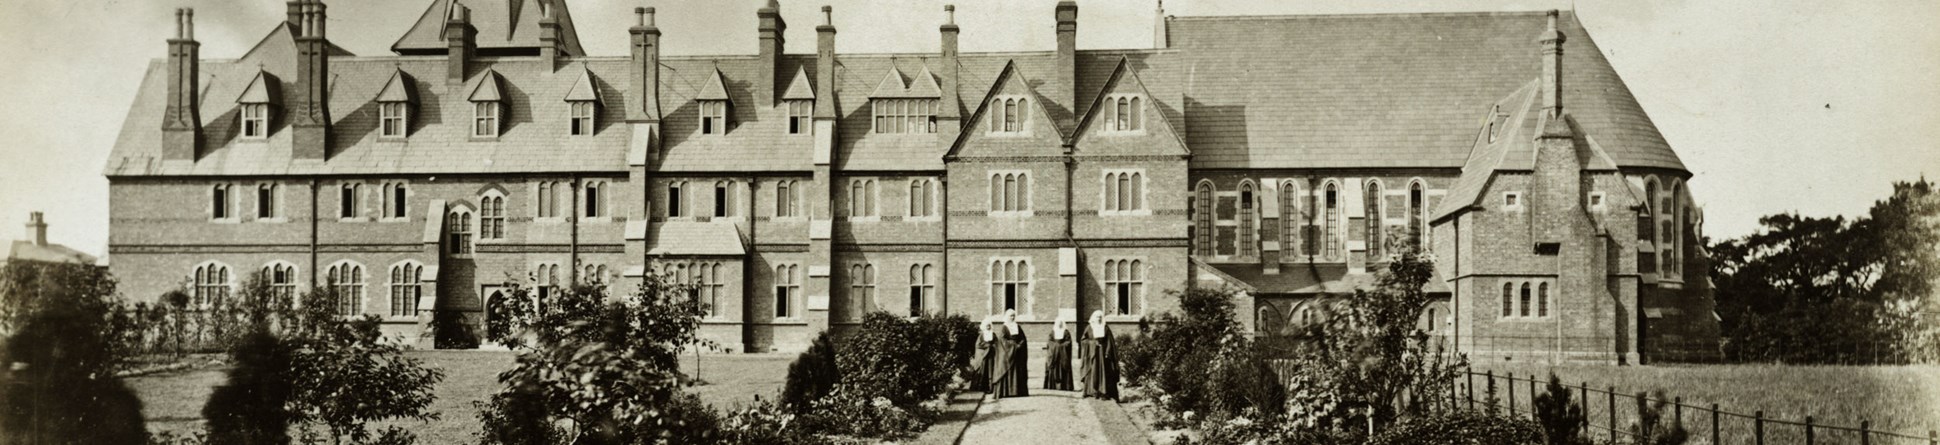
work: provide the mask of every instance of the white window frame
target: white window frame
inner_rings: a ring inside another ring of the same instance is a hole
[[[775,182],[775,205],[773,217],[778,220],[800,220],[805,219],[800,207],[801,182],[794,179],[782,179]]]
[[[1006,309],[1015,309],[1021,319],[1031,319],[1031,309],[1034,305],[1033,291],[1036,287],[1034,282],[1035,270],[1030,257],[992,257],[988,263],[987,290],[987,314],[1003,314]],[[1013,288],[1016,293],[1016,308],[1004,308],[1004,298]]]
[[[501,242],[505,241],[506,224],[509,220],[505,211],[505,195],[496,189],[487,191],[480,197],[476,216],[477,222],[475,241],[484,243]]]
[[[1147,101],[1141,94],[1112,94],[1105,97],[1103,127],[1100,132],[1109,135],[1140,135],[1145,133],[1147,119],[1144,115],[1144,110],[1148,107]]]
[[[687,210],[690,205],[687,198],[687,181],[682,180],[668,181],[663,188],[663,209],[665,217],[670,220],[681,218],[688,218],[692,216]]]
[[[996,136],[1029,136],[1032,132],[1030,107],[1032,106],[1029,98],[1021,95],[1001,95],[993,98],[990,103],[990,112],[986,114],[986,120],[990,123],[987,130],[988,134]]]
[[[739,216],[736,205],[737,197],[737,182],[730,180],[715,181],[710,200],[713,204],[713,213],[709,216],[713,218],[731,218]]]
[[[936,288],[934,272],[935,268],[931,263],[916,263],[911,265],[910,274],[910,301],[911,317],[918,317],[928,312],[931,302],[936,294]]]
[[[533,296],[542,307],[549,300],[556,296],[563,283],[570,284],[561,280],[559,272],[560,264],[553,262],[537,262],[532,265],[529,279],[533,284]],[[574,271],[567,269],[567,274],[571,275]]]
[[[260,270],[263,279],[266,283],[272,296],[279,297],[285,302],[294,303],[300,294],[299,285],[301,281],[300,270],[293,264],[286,261],[276,260],[265,264]]]
[[[987,215],[994,217],[1029,217],[1034,216],[1033,200],[1031,198],[1031,170],[1013,169],[1011,170],[988,170],[985,177],[989,180],[987,192],[989,197]],[[1015,194],[1008,185],[1014,182]]]
[[[262,182],[257,184],[253,194],[255,204],[252,222],[279,223],[286,221],[283,205],[284,187],[278,182]]]
[[[471,136],[475,138],[498,138],[502,132],[503,107],[499,101],[478,101],[473,103],[474,119]]]
[[[395,101],[397,102],[379,102],[380,115],[379,126],[379,138],[394,138],[398,139],[407,138],[409,134],[409,123],[410,107],[408,102]]]
[[[588,100],[580,100],[578,101],[569,101],[569,120],[568,127],[570,136],[590,136],[595,134],[597,130],[597,102]]]
[[[787,133],[793,135],[805,135],[813,133],[813,100],[795,99],[783,101],[788,114]]]
[[[1502,297],[1501,308],[1507,311],[1507,316],[1500,312],[1494,312],[1498,320],[1508,322],[1531,321],[1546,321],[1555,319],[1558,308],[1556,303],[1557,297],[1552,289],[1560,289],[1551,278],[1512,278],[1502,281],[1509,291]]]
[[[1501,205],[1504,211],[1517,212],[1523,211],[1526,207],[1526,203],[1521,192],[1517,191],[1508,191],[1502,193],[1502,198]]]
[[[732,114],[727,110],[731,107],[727,100],[698,100],[698,115],[697,128],[700,134],[709,135],[721,135],[726,133],[731,123],[728,118]]]
[[[880,189],[877,184],[877,178],[871,177],[850,178],[847,196],[848,220],[854,222],[875,222],[880,221]]]
[[[386,319],[395,320],[416,320],[420,309],[418,302],[424,292],[423,265],[415,261],[407,260],[391,265],[388,289],[389,305]]]
[[[541,181],[534,185],[533,213],[535,222],[554,223],[566,221],[566,216],[572,213],[569,195],[570,185],[563,181]],[[560,210],[562,206],[568,209],[564,213]]]
[[[1145,293],[1148,276],[1148,262],[1142,257],[1109,258],[1104,262],[1103,287],[1106,293],[1105,300],[1108,316],[1142,316],[1145,306]],[[1127,299],[1124,310],[1120,311],[1118,305],[1119,292],[1124,292]]]
[[[236,188],[234,184],[226,183],[218,183],[210,185],[208,199],[208,214],[212,222],[232,223],[241,221],[237,207],[238,200],[235,195]],[[218,192],[222,196],[217,196]]]
[[[206,309],[226,300],[234,295],[237,278],[233,269],[226,264],[218,261],[206,261],[193,267],[190,279],[190,307],[198,309]]]
[[[607,180],[589,180],[581,183],[579,196],[580,214],[584,216],[585,222],[594,223],[609,222],[613,220],[612,209],[609,205],[612,188]]]
[[[266,103],[243,103],[240,108],[240,115],[238,133],[242,139],[259,140],[266,139],[270,132],[270,105]]]
[[[850,303],[854,305],[854,311],[855,320],[860,321],[863,315],[880,310],[880,306],[876,303],[878,292],[877,284],[879,276],[873,263],[863,262],[850,263],[848,278],[849,292]]]
[[[1606,193],[1602,191],[1593,191],[1588,194],[1587,206],[1591,212],[1602,213],[1606,211],[1608,206],[1607,203],[1608,202]]]
[[[806,300],[802,294],[801,265],[793,263],[782,263],[776,265],[770,280],[775,292],[772,296],[774,300],[776,312],[774,319],[784,321],[796,321],[801,319],[802,303]]]
[[[936,119],[937,99],[915,98],[881,98],[870,100],[872,116],[872,133],[885,134],[932,134],[936,132]]]
[[[470,257],[475,251],[475,230],[474,212],[470,209],[460,207],[448,211],[446,221],[446,253],[451,256],[462,258]]]
[[[336,291],[338,300],[329,302],[333,315],[341,317],[357,317],[364,314],[367,306],[367,270],[362,264],[349,260],[340,260],[325,268],[326,285]],[[345,312],[344,299],[348,296],[351,300],[350,312]]]
[[[401,181],[384,182],[380,188],[381,196],[379,201],[382,205],[380,221],[389,221],[393,222],[408,221],[409,217],[409,208],[410,190],[407,182]],[[401,192],[402,200],[398,199]]]
[[[1145,170],[1140,167],[1130,169],[1104,169],[1100,177],[1101,185],[1099,194],[1100,206],[1099,211],[1102,216],[1149,216],[1152,212],[1147,204],[1148,190],[1144,183],[1147,176]],[[1132,191],[1123,193],[1129,198],[1127,202],[1130,208],[1122,208],[1117,198],[1121,192],[1119,181],[1121,174]]]
[[[937,221],[941,219],[938,199],[938,181],[934,178],[923,177],[914,178],[909,181],[911,191],[908,196],[908,214],[904,217],[908,220],[921,221]]]

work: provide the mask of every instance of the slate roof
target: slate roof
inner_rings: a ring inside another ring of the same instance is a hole
[[[725,223],[683,221],[654,222],[647,232],[647,245],[652,246],[647,253],[651,255],[692,255],[715,256],[742,255],[746,252],[737,225]]]
[[[18,260],[60,263],[75,263],[91,265],[97,264],[97,258],[92,255],[75,250],[59,244],[36,245],[32,240],[16,240],[10,242],[0,241],[0,247],[5,247],[5,251],[0,251],[0,264],[10,261]]]
[[[580,56],[585,55],[572,20],[566,0],[459,0],[456,2],[471,9],[470,23],[476,31],[476,48],[486,51],[505,49],[537,49],[540,45],[540,1],[551,1],[560,27],[561,50],[565,55]],[[434,0],[409,30],[392,46],[392,50],[401,54],[442,54],[450,49],[443,34],[453,0]]]
[[[1544,116],[1540,100],[1541,80],[1533,80],[1482,114],[1482,130],[1476,134],[1470,154],[1455,184],[1431,215],[1437,221],[1479,204],[1491,181],[1498,172],[1534,172],[1539,137],[1551,125],[1565,125],[1571,128],[1582,169],[1586,171],[1612,171],[1619,168],[1602,144],[1574,129],[1582,127],[1567,104],[1564,109],[1565,122],[1553,122]],[[1497,135],[1491,140],[1486,123],[1497,106],[1506,116]]]
[[[1171,49],[1078,51],[1075,85],[1054,85],[1052,51],[960,54],[958,92],[965,123],[1006,64],[1013,64],[1036,92],[1075,91],[1075,98],[1045,97],[1044,110],[1069,134],[1123,61],[1151,94],[1151,102],[1187,141],[1193,168],[1464,167],[1488,107],[1540,75],[1537,37],[1546,25],[1543,12],[1177,18],[1171,22]],[[623,171],[631,134],[625,123],[627,64],[625,57],[574,57],[549,72],[547,63],[528,56],[475,59],[467,85],[487,70],[499,74],[507,107],[503,133],[490,140],[469,137],[471,110],[461,91],[446,86],[444,56],[335,57],[330,64],[333,131],[327,161],[291,161],[287,119],[277,119],[266,141],[236,141],[236,98],[259,68],[280,80],[285,100],[296,91],[295,55],[282,25],[242,59],[201,62],[205,147],[200,161],[158,161],[167,85],[164,60],[151,63],[104,172],[110,176],[566,172]],[[814,137],[786,134],[786,108],[754,99],[755,56],[662,57],[660,150],[650,162],[656,170],[684,173],[810,171]],[[868,98],[892,69],[906,74],[942,73],[941,57],[932,54],[837,54],[834,91],[812,91],[816,98],[835,101],[839,123],[834,168],[851,171],[940,171],[949,143],[929,134],[873,134]],[[1558,25],[1570,36],[1565,45],[1565,106],[1584,133],[1594,138],[1619,167],[1684,168],[1573,16],[1566,12]],[[414,79],[411,134],[403,141],[378,141],[375,97],[400,70]],[[594,84],[601,102],[595,136],[568,136],[566,95],[583,76]],[[699,135],[696,100],[719,70],[722,95],[733,101],[727,134]],[[519,26],[537,15],[488,9],[538,0],[471,1],[482,44],[506,35],[487,35],[489,17],[518,15]],[[399,45],[437,34],[446,0],[438,0]],[[782,56],[775,70],[817,77],[814,54]],[[789,85],[776,85],[792,96],[802,92]],[[920,77],[908,89],[929,88]]]
[[[1350,293],[1357,289],[1372,289],[1378,286],[1378,276],[1373,273],[1350,274],[1346,265],[1338,263],[1282,264],[1278,274],[1266,274],[1264,268],[1257,264],[1247,263],[1243,264],[1211,264],[1214,268],[1226,276],[1250,286],[1255,294],[1333,294]],[[1429,293],[1450,293],[1446,283],[1438,279],[1432,279],[1423,285],[1423,291]]]

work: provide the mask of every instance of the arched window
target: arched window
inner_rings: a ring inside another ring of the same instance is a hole
[[[551,218],[557,215],[555,206],[556,198],[553,194],[555,189],[554,182],[542,181],[537,184],[537,190],[535,203],[536,207],[535,212],[537,218]]]
[[[1300,233],[1303,229],[1304,218],[1301,212],[1298,189],[1293,180],[1282,181],[1280,188],[1280,214],[1282,247],[1283,255],[1298,256],[1303,256],[1309,253],[1301,243],[1302,238]]]
[[[1338,185],[1330,180],[1325,184],[1323,196],[1325,209],[1323,216],[1325,243],[1325,258],[1329,261],[1341,261],[1343,247],[1342,243],[1340,213],[1340,199]]]
[[[262,279],[267,280],[269,294],[279,301],[287,303],[296,301],[297,291],[297,267],[286,262],[277,261],[266,265],[261,269]]]
[[[1678,220],[1678,214],[1677,210],[1680,206],[1682,186],[1681,181],[1673,179],[1667,193],[1661,201],[1660,211],[1664,220],[1662,234],[1664,238],[1662,248],[1665,266],[1668,274],[1680,274],[1682,234],[1679,230],[1682,226]]]
[[[388,183],[383,186],[384,198],[384,218],[404,218],[408,216],[407,210],[408,206],[407,200],[408,196],[407,186],[403,183]]]
[[[728,181],[717,181],[713,190],[714,217],[727,217],[734,214],[733,209],[736,207],[734,203],[733,183]]]
[[[459,255],[471,254],[472,250],[472,214],[468,211],[461,209],[448,213],[448,236],[447,249],[450,254]]]
[[[1005,310],[1018,310],[1022,312],[1029,299],[1032,270],[1028,259],[1004,259],[993,260],[990,267],[992,291],[991,296],[995,313],[1000,313]]]
[[[1502,308],[1501,313],[1502,317],[1509,317],[1513,315],[1513,283],[1504,283],[1501,296]]]
[[[1130,114],[1131,116],[1129,130],[1138,130],[1142,128],[1142,109],[1139,97],[1132,97],[1130,103]]]
[[[597,218],[607,216],[605,210],[605,199],[606,183],[603,181],[588,181],[583,186],[583,196],[585,217],[590,218]]]
[[[927,178],[920,178],[909,181],[909,207],[908,216],[914,218],[935,217],[934,198],[935,180]]]
[[[1195,218],[1194,235],[1195,239],[1194,244],[1199,255],[1204,256],[1211,256],[1213,252],[1212,234],[1213,230],[1213,220],[1214,192],[1210,181],[1201,181],[1198,186],[1193,201],[1193,213]]]
[[[990,211],[995,212],[1010,212],[1025,211],[1030,209],[1030,198],[1029,177],[1027,172],[996,172],[991,175],[990,190],[991,194]]]
[[[345,183],[340,186],[339,195],[339,218],[355,218],[360,216],[358,201],[360,188],[360,184],[356,183]]]
[[[914,317],[921,316],[926,312],[927,302],[934,293],[935,285],[932,278],[934,271],[933,266],[929,264],[913,264],[910,269],[910,291],[909,316]]]
[[[210,262],[195,267],[193,273],[192,306],[199,308],[204,308],[220,305],[227,300],[233,286],[229,266],[220,263]]]
[[[1435,331],[1439,322],[1436,309],[1432,307],[1426,309],[1425,322],[1426,320],[1426,331],[1431,332]]]
[[[1382,261],[1385,248],[1386,238],[1383,232],[1383,205],[1382,187],[1378,181],[1370,179],[1366,184],[1366,193],[1364,197],[1364,212],[1368,262]]]
[[[1527,317],[1531,315],[1530,313],[1532,304],[1531,299],[1531,287],[1529,283],[1525,282],[1520,286],[1520,296],[1519,315],[1523,317]]]
[[[1269,304],[1264,304],[1257,310],[1256,322],[1257,332],[1261,335],[1278,335],[1282,333],[1284,324],[1283,317],[1273,305]]]
[[[792,217],[797,216],[796,203],[796,182],[792,180],[783,180],[777,182],[776,189],[776,217]]]
[[[775,286],[775,300],[774,305],[776,318],[790,318],[794,316],[792,300],[800,291],[800,286],[797,276],[798,266],[793,264],[783,264],[776,267],[774,276],[772,280]]]
[[[281,191],[279,184],[273,183],[267,183],[263,184],[259,184],[257,191],[257,212],[256,217],[260,219],[269,219],[281,216],[279,201]]]
[[[559,277],[559,265],[550,263],[542,263],[537,265],[533,275],[534,286],[541,305],[558,293],[561,281]],[[566,272],[571,273],[570,269]]]
[[[1549,283],[1543,282],[1538,285],[1537,314],[1538,317],[1547,317],[1549,304]]]
[[[1241,181],[1239,203],[1240,208],[1238,241],[1239,245],[1238,254],[1244,257],[1253,257],[1258,255],[1257,213],[1256,196],[1254,185],[1251,181]]]
[[[345,316],[354,316],[362,313],[364,293],[364,268],[359,264],[347,261],[337,263],[329,267],[327,271],[328,284],[334,293],[334,299],[332,306],[336,315]]]
[[[417,316],[417,303],[422,295],[422,278],[423,266],[413,262],[407,262],[392,266],[390,272],[390,316],[397,317]]]
[[[877,309],[875,298],[876,283],[873,265],[869,264],[853,264],[850,269],[849,280],[851,289],[850,296],[853,300],[855,311],[854,316],[858,321],[864,315]]]
[[[1418,251],[1426,251],[1428,247],[1427,238],[1429,230],[1426,224],[1426,216],[1427,210],[1425,206],[1425,187],[1419,180],[1410,184],[1408,199],[1408,222],[1409,226],[1408,243]]]
[[[504,209],[504,197],[499,195],[496,190],[488,193],[480,199],[479,220],[479,239],[502,240],[504,237],[504,228],[506,221]]]
[[[1121,97],[1117,99],[1115,126],[1115,130],[1120,130],[1120,131],[1132,129],[1129,102],[1129,98]]]

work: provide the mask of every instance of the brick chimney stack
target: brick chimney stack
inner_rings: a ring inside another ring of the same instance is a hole
[[[1056,26],[1056,40],[1057,44],[1052,94],[1052,103],[1076,104],[1075,72],[1076,68],[1075,47],[1078,7],[1075,1],[1064,0],[1057,3],[1055,10]],[[1069,121],[1069,112],[1061,121]],[[1069,122],[1060,122],[1061,127]]]
[[[784,47],[786,24],[779,12],[779,3],[775,0],[770,0],[757,11],[758,20],[759,46],[757,79],[754,83],[756,100],[764,106],[774,106],[778,99],[776,84],[785,81],[779,78],[780,72],[777,66],[784,53]]]
[[[1167,17],[1163,8],[1163,0],[1159,0],[1155,9],[1154,48],[1159,49],[1164,49],[1169,47],[1169,18]]]
[[[302,0],[301,15],[302,21],[295,41],[298,53],[299,86],[303,89],[297,99],[293,127],[292,157],[296,159],[321,160],[326,159],[331,120],[328,104],[330,74],[329,65],[329,46],[326,30],[326,7],[321,0]]]
[[[26,236],[33,241],[35,246],[47,246],[47,225],[44,221],[42,212],[30,212],[30,217],[26,225]]]
[[[627,119],[631,122],[658,122],[661,116],[659,101],[659,87],[660,32],[655,25],[654,8],[635,8],[637,24],[628,30],[631,36],[630,85],[631,102],[639,105],[629,106]]]
[[[193,10],[188,8],[177,8],[176,12],[176,35],[167,41],[168,99],[163,121],[162,160],[195,160],[199,154],[198,150],[202,136],[199,115],[199,43],[194,39]]]
[[[959,53],[958,43],[959,27],[954,21],[955,5],[945,5],[946,22],[940,26],[941,46],[939,78],[941,78],[940,87],[942,91],[937,112],[938,139],[945,149],[952,144],[961,130],[961,107],[958,89],[960,68],[958,59]]]
[[[467,63],[474,55],[476,30],[470,26],[470,10],[464,5],[452,2],[443,34],[448,44],[448,63],[447,86],[455,89],[462,86],[467,76]]]
[[[541,15],[539,23],[540,31],[540,59],[547,63],[548,73],[556,70],[559,65],[560,55],[560,27],[550,0],[541,0],[538,4]]]
[[[835,54],[834,50],[836,29],[832,24],[832,7],[825,5],[820,9],[824,15],[824,22],[816,28],[818,36],[817,47],[816,91],[819,99],[815,101],[813,118],[819,120],[836,118],[835,89]]]
[[[1562,45],[1566,40],[1566,36],[1559,31],[1557,24],[1559,14],[1558,10],[1550,10],[1547,14],[1547,28],[1539,39],[1543,61],[1542,87],[1543,111],[1548,117],[1556,117],[1562,115],[1562,62],[1563,52]]]

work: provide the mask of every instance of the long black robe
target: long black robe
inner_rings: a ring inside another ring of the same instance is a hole
[[[980,333],[977,340],[976,349],[970,365],[970,369],[966,377],[970,391],[985,392],[990,392],[990,384],[993,379],[991,373],[995,356],[991,352],[995,345],[995,341],[985,341]]]
[[[1021,327],[1017,333],[1012,334],[1007,331],[999,331],[1000,335],[992,354],[995,358],[992,367],[992,389],[1000,398],[1028,396],[1028,340]]]
[[[1054,333],[1048,343],[1047,352],[1046,368],[1044,372],[1044,389],[1068,391],[1073,391],[1071,335],[1068,331],[1063,331],[1063,338],[1059,338]]]
[[[1118,385],[1120,377],[1119,371],[1118,354],[1109,328],[1105,328],[1105,335],[1101,338],[1094,338],[1090,332],[1086,332],[1082,341],[1083,356],[1082,373],[1084,381],[1083,392],[1084,397],[1097,397],[1112,400],[1118,400]]]

